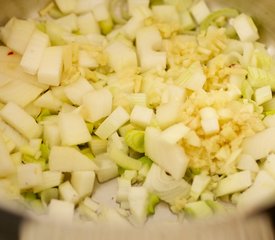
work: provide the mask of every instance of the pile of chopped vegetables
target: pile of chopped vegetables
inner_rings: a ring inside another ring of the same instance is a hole
[[[143,224],[161,202],[166,202],[173,213],[200,218],[227,211],[228,204],[244,209],[258,206],[275,197],[275,99],[272,94],[275,89],[275,62],[264,44],[258,42],[259,36],[257,28],[250,16],[229,8],[211,11],[203,0],[198,1],[162,0],[158,1],[140,0],[54,0],[41,10],[39,18],[24,20],[13,17],[0,30],[2,45],[0,49],[0,192],[5,198],[24,201],[25,206],[43,214],[66,221],[78,218],[95,222],[107,216],[106,211],[107,207],[93,198],[93,194],[107,182],[113,179],[117,182],[116,201],[117,207],[110,215],[127,219],[134,224]]]

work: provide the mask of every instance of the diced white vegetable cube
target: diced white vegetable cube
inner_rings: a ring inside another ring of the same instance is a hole
[[[57,5],[60,10],[61,11],[66,14],[73,12],[75,9],[77,0],[55,0],[56,5]]]
[[[81,199],[83,197],[89,196],[92,194],[94,186],[95,178],[95,172],[93,171],[73,171],[71,175],[71,183],[74,188],[79,195]]]
[[[88,93],[83,96],[82,112],[84,117],[86,121],[93,122],[95,122],[111,114],[113,100],[112,102],[113,97],[110,91],[106,88],[101,88],[103,89],[88,92]]]
[[[1,135],[0,138],[0,177],[5,177],[11,174],[15,171],[15,166],[11,159],[11,157],[8,150],[7,146],[4,141]]]
[[[14,103],[10,102],[3,107],[0,112],[1,117],[9,124],[22,134],[24,136],[29,139],[36,138],[40,136],[42,132],[42,129],[40,125],[36,123],[36,121],[20,107]]]
[[[186,204],[184,210],[189,214],[194,217],[199,218],[205,218],[213,215],[213,211],[212,210],[208,205],[206,202],[202,201],[198,201],[194,202],[190,202]]]
[[[181,123],[177,123],[165,129],[161,134],[161,138],[170,143],[173,144],[177,143],[180,140],[187,135],[190,130],[185,124]]]
[[[196,25],[189,11],[186,10],[180,13],[181,26],[183,30],[190,30],[195,28],[196,26]]]
[[[10,81],[0,87],[0,101],[4,102],[5,103],[12,102],[22,107],[25,107],[36,99],[44,90],[44,89],[27,82],[23,81]]]
[[[146,127],[149,125],[150,125],[152,119],[154,115],[154,113],[152,109],[145,107],[137,105],[135,105],[130,115],[130,122],[137,125],[142,127]]]
[[[260,105],[266,102],[267,102],[272,99],[272,91],[270,86],[268,85],[269,86],[260,87],[262,88],[257,88],[254,93],[254,98],[257,104]]]
[[[130,17],[131,16],[133,16],[138,9],[141,8],[148,8],[149,6],[150,1],[148,0],[127,0],[127,4]]]
[[[163,104],[157,107],[156,112],[156,119],[159,124],[161,128],[165,128],[171,125],[177,121],[179,114],[181,106],[181,102],[168,102],[170,103]]]
[[[57,18],[59,19],[57,19],[53,21],[64,29],[69,32],[72,32],[78,30],[78,26],[77,17],[73,12],[72,14],[66,15],[63,17]]]
[[[72,83],[68,85],[64,88],[64,91],[67,97],[73,104],[77,105],[81,105],[82,103],[82,99],[85,94],[93,90],[95,90],[94,89],[87,79],[80,77],[79,79]]]
[[[254,41],[258,40],[259,36],[257,28],[253,21],[251,17],[243,13],[242,13],[234,19],[233,24],[233,26],[237,33],[240,39],[240,40],[245,42],[248,41]]]
[[[130,187],[129,192],[128,198],[130,210],[133,216],[135,221],[137,221],[138,224],[142,224],[146,221],[147,213],[147,209],[149,197],[149,195],[148,191],[145,187],[141,186],[139,187]]]
[[[37,73],[38,69],[44,53],[45,49],[49,46],[50,42],[48,35],[40,31],[36,30],[32,35],[24,53],[21,60],[20,64],[23,68],[25,72],[34,75]]]
[[[137,66],[137,58],[136,53],[134,49],[128,46],[121,41],[114,41],[106,47],[105,51],[107,55],[109,63],[110,66],[117,72],[129,67],[130,68],[136,68]]]
[[[242,210],[249,209],[261,208],[266,204],[271,204],[275,196],[275,182],[274,178],[269,175],[266,171],[262,170],[260,170],[255,179],[254,184],[240,195],[238,199],[237,207]]]
[[[56,171],[43,171],[42,174],[42,180],[40,184],[35,186],[33,189],[34,192],[40,192],[44,190],[59,186],[62,182],[64,177],[64,174],[60,172]]]
[[[157,20],[161,22],[165,22],[173,24],[179,24],[180,22],[179,15],[175,5],[153,5],[152,8],[153,17],[157,19]]]
[[[27,189],[32,188],[42,183],[42,169],[40,164],[36,163],[26,163],[28,164],[23,164],[17,167],[17,176],[18,184],[20,189]]]
[[[155,68],[160,69],[165,69],[166,67],[166,53],[164,52],[158,52],[158,51],[161,47],[162,43],[162,39],[159,31],[156,27],[152,26],[148,26],[150,27],[144,27],[138,30],[136,37],[136,47],[140,66],[141,66],[142,71],[147,71],[147,70]]]
[[[89,12],[82,15],[78,16],[78,25],[80,34],[84,35],[92,33],[100,33],[100,29],[98,24],[96,20],[95,19],[94,15],[90,12]],[[87,24],[88,23],[90,24]]]
[[[49,159],[49,169],[52,171],[72,172],[75,171],[85,171],[94,170],[98,169],[98,168],[94,162],[86,156],[74,148],[73,147],[69,147],[53,146],[50,152]]]
[[[275,135],[275,127],[271,127],[259,132],[252,136],[245,139],[242,145],[244,155],[245,154],[247,154],[253,156],[256,160],[267,157],[270,152],[274,152],[275,150],[275,141],[270,141]]]
[[[87,197],[83,200],[83,204],[93,211],[95,212],[99,210],[100,206],[100,204],[91,199],[92,198]]]
[[[249,171],[242,171],[230,175],[227,177],[219,181],[216,190],[216,195],[217,197],[222,196],[233,193],[242,191],[246,189],[252,185],[252,181],[251,172]]]
[[[203,130],[206,135],[210,135],[213,134],[218,133],[220,129],[219,122],[217,118],[211,118],[207,119],[202,119],[201,121],[201,125]]]
[[[205,1],[202,0],[198,2],[193,5],[190,9],[192,15],[198,24],[202,22],[210,13],[210,11],[208,7],[205,2]]]
[[[93,69],[99,66],[98,65],[98,64],[95,58],[88,53],[88,52],[84,50],[80,50],[79,52],[78,59],[78,63],[80,67],[88,68],[92,68]]]
[[[174,85],[167,85],[164,90],[161,97],[161,103],[176,102],[180,102],[184,101],[186,93],[185,89]]]
[[[120,177],[118,178],[117,179],[118,185],[118,189],[116,197],[116,201],[119,202],[123,202],[128,201],[128,198],[129,190],[131,187],[131,180]]]
[[[95,4],[95,5],[92,9],[92,11],[97,22],[103,21],[109,19],[110,17],[110,13],[108,8],[108,4],[106,4],[106,0],[104,3],[104,1],[101,3]]]
[[[31,21],[16,19],[14,19],[10,28],[10,31],[7,36],[6,41],[6,45],[18,53],[22,55],[25,51],[32,34],[34,31],[36,27],[35,28],[35,23]]]
[[[188,89],[193,91],[197,91],[203,88],[204,85],[206,80],[206,76],[205,75],[201,64],[199,63],[201,62],[195,62],[186,70],[183,73],[176,82],[179,86],[182,86]]]
[[[60,113],[59,116],[59,123],[60,133],[62,145],[76,145],[84,143],[89,142],[91,138],[91,136],[83,118],[77,113],[73,112],[68,112],[70,113]]]
[[[72,222],[74,214],[74,204],[70,202],[60,200],[52,199],[48,207],[48,214],[49,216],[52,220],[57,221],[61,223],[68,223]]]
[[[74,204],[75,204],[79,201],[80,197],[79,195],[73,187],[69,181],[67,181],[59,185],[59,188],[60,198],[65,201],[70,202]]]
[[[180,179],[184,176],[189,160],[185,153],[183,148],[176,144],[171,144],[161,138],[161,133],[158,129],[151,127],[147,127],[145,131],[145,137],[144,141],[145,149],[145,155],[147,156],[160,166],[163,169],[172,175],[176,179]],[[169,161],[166,160],[169,159]]]
[[[118,167],[115,162],[110,159],[108,155],[109,154],[100,154],[95,158],[95,162],[96,162],[98,166],[98,170],[95,171],[96,173],[97,178],[100,183],[105,182],[118,176]]]
[[[57,124],[46,124],[44,125],[43,134],[43,138],[45,143],[49,145],[49,147],[51,147],[61,145],[60,129],[59,128]]]
[[[96,136],[92,136],[92,138],[90,142],[89,143],[90,149],[91,147],[92,152],[94,155],[98,155],[102,153],[106,152],[107,148],[108,141],[106,140],[100,139],[100,138]]]
[[[19,148],[28,144],[28,140],[24,137],[17,131],[13,128],[4,122],[5,121],[0,120],[0,130],[2,133],[4,135],[10,139],[15,145],[17,150],[21,149]]]
[[[96,135],[103,139],[106,139],[116,131],[124,124],[128,121],[130,117],[128,113],[124,108],[119,106],[109,115],[97,129],[95,132]]]
[[[252,172],[257,172],[259,171],[259,167],[256,161],[252,156],[246,154],[242,154],[238,157],[238,161],[237,168],[241,170],[248,170]]]
[[[203,173],[199,175],[195,175],[191,186],[191,190],[190,195],[195,199],[193,200],[197,200],[201,194],[205,189],[210,182],[211,181],[211,177],[206,175],[206,174]]]
[[[201,119],[208,119],[217,118],[218,116],[216,110],[212,107],[205,107],[203,108],[199,111]]]
[[[47,84],[53,86],[57,86],[60,84],[61,76],[63,65],[63,51],[62,47],[58,46],[53,46],[55,47],[49,47],[45,49],[39,68],[38,73],[38,81],[41,83]]]
[[[58,98],[54,96],[51,90],[49,90],[34,101],[33,104],[38,107],[51,110],[57,112],[61,109],[62,103]]]

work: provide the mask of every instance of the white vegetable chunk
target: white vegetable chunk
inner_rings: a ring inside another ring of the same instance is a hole
[[[64,93],[65,91],[66,96],[73,104],[77,105],[81,105],[82,103],[82,99],[85,94],[95,89],[93,87],[88,80],[82,77],[79,78],[79,79],[68,85],[64,88]]]
[[[162,43],[162,39],[160,33],[156,27],[152,26],[148,27],[144,27],[139,30],[138,31],[136,37],[136,47],[139,61],[142,71],[147,71],[147,70],[156,68],[159,69],[165,69],[166,67],[166,53],[164,52],[158,52],[161,48]]]
[[[109,65],[113,68],[115,72],[118,72],[126,68],[137,68],[137,58],[136,53],[134,49],[128,46],[121,41],[114,41],[106,47],[105,51],[107,55],[109,63]]]
[[[78,30],[78,26],[77,17],[73,12],[72,14],[66,15],[55,20],[54,19],[54,23],[58,24],[60,26],[64,29],[69,32],[72,32]]]
[[[148,0],[127,0],[127,4],[130,17],[131,16],[133,16],[136,11],[140,8],[145,8],[149,7],[149,5],[150,1]]]
[[[60,113],[59,116],[59,123],[60,133],[62,145],[76,145],[85,143],[90,141],[91,137],[91,136],[87,127],[82,117],[77,113],[73,112],[68,112],[70,113]]]
[[[55,0],[56,5],[57,5],[60,10],[61,11],[66,14],[73,12],[75,9],[77,0]]]
[[[59,185],[58,190],[59,188],[60,197],[62,200],[76,204],[80,199],[80,197],[79,195],[73,187],[69,181],[67,181]]]
[[[109,115],[97,129],[95,132],[95,134],[99,137],[103,139],[107,139],[110,136],[116,131],[124,124],[128,121],[130,117],[126,110],[123,108],[119,106]]]
[[[53,92],[50,90],[47,91],[47,92],[42,95],[33,102],[34,105],[38,107],[48,109],[57,112],[61,109],[62,103],[58,98],[54,96]]]
[[[239,196],[237,206],[238,208],[243,210],[250,209],[254,209],[259,207],[261,208],[266,204],[271,204],[275,196],[275,181],[266,171],[262,170],[257,174],[257,175],[255,180],[252,186],[245,191]]]
[[[24,137],[17,131],[13,128],[7,124],[2,120],[0,120],[0,130],[2,133],[4,135],[10,139],[15,145],[15,149],[19,150],[21,148],[19,147],[26,146],[28,144],[28,140]]]
[[[143,106],[135,105],[130,115],[130,122],[137,125],[142,127],[146,127],[149,125],[150,125],[152,119],[154,115],[154,113],[152,109]]]
[[[84,50],[80,50],[79,52],[78,59],[78,63],[80,67],[89,68],[93,69],[99,66],[98,65],[98,64],[95,58],[88,52]]]
[[[50,152],[49,159],[49,169],[52,171],[72,172],[75,171],[85,171],[94,170],[98,169],[98,168],[94,162],[83,154],[79,152],[79,151],[72,147],[53,146]]]
[[[156,119],[159,124],[161,128],[165,128],[175,123],[178,119],[178,118],[180,111],[181,106],[181,102],[168,102],[170,103],[163,104],[157,107],[156,112]]]
[[[95,161],[98,166],[98,170],[95,171],[96,173],[97,178],[100,183],[102,183],[112,179],[118,176],[118,167],[114,161],[112,161],[108,155],[109,154],[104,153],[97,156],[96,157],[94,161]]]
[[[10,102],[3,107],[0,112],[0,116],[9,124],[22,134],[24,136],[29,139],[36,138],[40,137],[40,136],[42,132],[42,127],[38,124],[37,124],[35,120],[20,107],[14,103]]]
[[[238,157],[238,161],[237,168],[241,170],[248,170],[252,172],[257,172],[259,171],[259,167],[255,159],[251,156],[247,154],[242,154]]]
[[[254,98],[257,104],[260,105],[266,102],[267,102],[272,99],[272,91],[270,86],[268,85],[269,86],[260,87],[262,88],[257,88],[254,93]]]
[[[227,177],[219,181],[216,190],[216,195],[217,197],[222,196],[236,192],[238,192],[242,191],[246,189],[252,185],[252,181],[251,172],[249,171],[242,171],[230,175]]]
[[[14,81],[13,80],[9,81],[0,87],[0,101],[4,102],[5,103],[12,102],[22,107],[25,107],[32,102],[44,91],[43,88],[41,88],[30,83],[23,81]]]
[[[149,197],[149,194],[146,188],[141,186],[139,187],[130,187],[128,197],[129,204],[130,208],[130,212],[131,212],[133,216],[135,221],[139,224],[143,224],[146,220],[147,214],[147,209]]]
[[[176,143],[187,135],[190,130],[185,124],[181,123],[177,123],[165,129],[161,134],[161,138],[168,142],[172,144],[176,144]]]
[[[48,214],[51,219],[62,223],[68,223],[72,222],[74,214],[74,204],[70,202],[68,202],[61,200],[52,199],[48,207]]]
[[[43,134],[43,138],[45,143],[49,145],[49,147],[51,147],[61,145],[61,141],[60,132],[59,126],[56,124],[46,124],[45,126],[44,124]]]
[[[23,20],[18,19],[14,18],[9,29],[10,30],[7,35],[6,38],[6,45],[13,50],[22,55],[25,51],[29,41],[35,29],[35,23],[31,21]]]
[[[40,164],[36,163],[26,163],[28,164],[23,164],[18,166],[17,169],[17,175],[18,185],[20,189],[28,189],[36,186],[42,183],[42,169]]]
[[[80,34],[84,35],[92,33],[100,33],[100,29],[98,24],[92,12],[89,12],[82,15],[78,16],[78,26]],[[87,24],[88,23],[90,24]]]
[[[179,14],[175,5],[155,5],[153,6],[152,7],[152,11],[154,18],[161,22],[166,22],[172,24],[179,24],[180,22]]]
[[[275,127],[271,127],[259,132],[252,136],[245,139],[242,146],[243,150],[243,153],[246,154],[253,156],[256,160],[263,158],[264,158],[271,152],[275,151],[275,141],[271,141],[275,135]]]
[[[49,47],[45,49],[39,68],[38,73],[38,81],[41,83],[47,84],[53,86],[57,86],[60,84],[63,65],[63,51],[62,47],[58,46],[53,46],[55,47]]]
[[[35,186],[33,189],[34,194],[35,193],[40,192],[44,190],[59,186],[62,182],[64,177],[64,174],[58,171],[43,171],[42,174],[42,180],[40,184]]]
[[[15,172],[15,167],[14,163],[13,163],[7,147],[7,146],[4,141],[1,135],[0,137],[0,177],[5,177]]]
[[[145,155],[152,159],[156,163],[162,168],[169,173],[176,179],[180,179],[184,176],[189,160],[184,151],[182,147],[175,144],[171,144],[167,142],[161,138],[161,132],[157,129],[152,127],[148,127],[145,131]]]
[[[218,133],[220,129],[219,124],[219,122],[217,118],[212,118],[210,119],[202,119],[201,121],[201,125],[203,130],[206,135],[210,135],[213,134]]]
[[[91,195],[93,191],[95,179],[95,172],[93,171],[76,171],[71,173],[71,183],[73,187],[79,195],[81,199],[82,198]]]
[[[112,106],[113,100],[112,102],[113,97],[111,92],[106,88],[101,88],[103,89],[88,92],[88,93],[83,96],[82,113],[86,121],[93,122],[95,122],[101,119],[110,115],[112,110]]]
[[[198,24],[202,22],[210,13],[210,11],[208,7],[205,2],[205,1],[202,0],[198,2],[190,8],[190,11],[195,20]]]
[[[242,13],[234,19],[233,23],[233,27],[234,27],[241,41],[255,41],[259,39],[259,36],[257,28],[254,23],[251,17],[243,13]]]
[[[33,75],[37,74],[38,69],[44,53],[45,49],[49,46],[50,42],[48,35],[40,31],[36,30],[32,35],[30,40],[22,57],[20,64],[23,68],[25,72]]]
[[[211,181],[211,177],[206,175],[207,174],[201,173],[203,174],[195,175],[192,183],[191,188],[190,196],[191,196],[195,199],[193,200],[197,200],[201,194],[205,189],[210,182]]]

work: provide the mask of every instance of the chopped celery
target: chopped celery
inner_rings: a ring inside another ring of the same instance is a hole
[[[103,20],[99,22],[99,24],[101,31],[104,35],[106,35],[112,31],[114,25],[112,19],[110,18]]]
[[[47,145],[44,143],[43,142],[40,146],[41,156],[43,159],[48,159],[49,157],[50,150],[49,149],[48,145]]]
[[[159,197],[157,195],[150,193],[149,196],[148,204],[147,209],[147,214],[154,214],[155,212],[155,208],[156,206],[160,201]]]
[[[141,168],[142,164],[140,161],[135,159],[128,156],[122,151],[117,148],[113,147],[110,150],[109,155],[112,160],[119,166],[125,169],[139,170]]]
[[[83,148],[85,149],[81,149],[81,153],[88,157],[89,159],[93,160],[95,158],[93,154],[94,153],[92,153],[90,148]]]
[[[144,131],[140,130],[131,130],[126,133],[125,138],[126,144],[134,150],[140,153],[144,153]]]
[[[242,82],[241,90],[242,94],[242,96],[246,99],[251,99],[254,92],[254,91],[250,84],[247,80],[246,80]]]
[[[46,159],[41,157],[37,159],[36,159],[32,156],[25,154],[23,154],[22,157],[23,162],[26,163],[38,163],[40,164],[42,169],[44,170],[47,169],[47,161]]]
[[[213,215],[213,211],[212,210],[205,201],[199,201],[195,202],[187,203],[185,206],[184,211],[188,216],[198,218],[205,218],[210,216]]]
[[[221,9],[211,13],[212,14],[208,15],[206,19],[205,18],[201,24],[200,23],[200,28],[202,31],[206,30],[209,26],[215,24],[215,22],[218,18],[222,17],[233,18],[237,16],[238,15],[238,11],[236,9],[228,8],[224,8],[226,9]]]
[[[94,124],[92,123],[87,123],[86,121],[86,125],[90,133],[92,133],[94,128]]]
[[[146,165],[150,167],[151,167],[151,166],[153,163],[153,161],[149,158],[146,156],[142,156],[144,157],[139,158],[139,161],[141,161],[142,165]]]
[[[42,203],[46,204],[47,205],[49,204],[52,199],[58,199],[59,193],[58,194],[58,189],[56,188],[50,188],[45,190],[40,193],[39,193]]]
[[[42,109],[40,113],[36,119],[37,122],[43,122],[41,121],[45,120],[45,118],[51,115],[51,111],[48,109]]]

